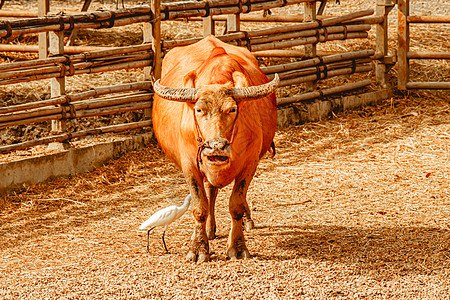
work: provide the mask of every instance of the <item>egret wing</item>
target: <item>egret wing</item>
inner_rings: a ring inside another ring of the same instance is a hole
[[[165,226],[169,224],[175,219],[177,212],[177,207],[175,206],[171,206],[160,210],[155,213],[140,226],[139,229],[146,229],[150,227],[157,226]]]

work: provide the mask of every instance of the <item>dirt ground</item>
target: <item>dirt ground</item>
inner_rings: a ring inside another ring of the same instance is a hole
[[[155,229],[150,236],[151,253],[146,253],[146,233],[136,231],[140,224],[155,211],[172,204],[180,204],[188,192],[182,176],[164,156],[156,145],[143,151],[130,153],[92,172],[66,179],[60,179],[30,187],[5,199],[9,203],[1,212],[0,269],[0,299],[269,299],[450,299],[450,102],[442,99],[421,94],[397,96],[376,106],[338,115],[332,119],[278,131],[276,138],[278,154],[274,159],[263,159],[248,194],[257,228],[246,233],[247,244],[252,256],[250,260],[226,261],[226,238],[230,223],[227,204],[230,189],[226,188],[220,193],[217,206],[218,238],[210,242],[212,262],[202,264],[185,262],[192,222],[190,210],[170,227],[165,236],[171,254],[165,254],[161,240],[162,228]]]
[[[146,233],[138,231],[139,225],[158,209],[182,202],[188,191],[182,175],[164,155],[156,144],[140,152],[132,152],[89,173],[30,186],[0,198],[0,299],[450,299],[450,92],[410,92],[403,94],[399,93],[377,105],[337,114],[326,120],[278,130],[275,140],[278,152],[274,159],[264,158],[250,187],[248,198],[256,228],[245,234],[252,258],[236,261],[226,260],[226,244],[230,221],[228,210],[229,186],[219,193],[217,204],[218,237],[210,242],[211,262],[201,264],[185,262],[193,223],[191,210],[174,223],[165,234],[170,254],[165,254],[161,239],[162,227],[150,233],[150,253],[146,253]],[[413,33],[413,50],[447,51],[450,44],[448,25],[429,28],[421,24]],[[448,80],[450,72],[447,61],[414,61],[412,75],[419,80]],[[448,14],[449,7],[431,1],[413,1],[414,9],[424,14]],[[331,1],[330,13],[340,14],[367,7],[367,1],[347,0],[338,5]],[[83,83],[70,85],[75,90],[92,82],[81,77]],[[110,76],[101,74],[98,79],[107,83]],[[120,76],[141,76],[130,71]],[[348,51],[348,44],[335,45]],[[434,47],[424,42],[435,39]],[[421,38],[421,31],[433,33]],[[23,1],[11,1],[21,6]],[[390,45],[395,49],[395,38]]]

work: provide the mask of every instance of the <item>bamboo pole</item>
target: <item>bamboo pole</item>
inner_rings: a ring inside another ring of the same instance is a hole
[[[334,40],[341,40],[345,38],[345,33],[338,33],[336,34],[332,34],[328,35],[328,39],[321,35],[318,39],[317,36],[311,37],[306,37],[293,40],[281,41],[276,41],[268,43],[252,45],[251,50],[254,51],[259,51],[297,46],[309,44],[313,44],[319,42],[324,42]],[[367,38],[369,33],[365,32],[351,32],[347,34],[347,39]]]
[[[262,70],[271,80],[275,73],[282,79],[293,74],[305,73],[309,74],[316,73],[320,70],[329,70],[346,67],[357,66],[364,63],[368,63],[372,61],[370,57],[355,57],[355,58],[324,63],[317,58],[310,59],[300,62],[298,62],[271,67],[263,69]],[[302,64],[302,66],[293,66],[296,64]]]
[[[0,73],[0,81],[4,79],[21,77],[35,75],[36,73],[41,74],[43,74],[54,73],[59,72],[60,75],[65,69],[65,66],[51,66],[45,67],[39,66],[38,68],[23,70],[16,70],[8,72],[4,72]],[[61,69],[64,68],[62,72]]]
[[[408,16],[407,18],[407,22],[410,23],[450,23],[450,15],[445,16],[445,15],[441,16]]]
[[[114,106],[109,106],[86,110],[82,110],[77,113],[77,118],[81,118],[106,115],[121,113],[130,111],[143,110],[148,109],[152,107],[152,103],[149,96],[145,101],[132,103],[128,103]]]
[[[211,15],[201,18],[204,20],[202,21],[203,27],[203,36],[205,37],[209,35],[215,35],[215,23],[213,19],[212,20],[212,15]]]
[[[36,12],[27,11],[19,10],[0,10],[0,17],[15,18],[34,18],[38,17],[38,13]]]
[[[283,40],[294,39],[304,37],[308,37],[315,36],[317,32],[318,31],[314,29],[312,30],[306,30],[298,31],[283,33],[276,34],[272,34],[268,36],[253,38],[251,39],[251,43],[252,45],[257,44],[261,44],[270,43],[270,42]]]
[[[139,7],[131,9],[124,9],[113,12],[109,11],[102,11],[70,15],[52,16],[13,21],[3,21],[4,24],[9,24],[12,30],[11,33],[13,36],[21,34],[26,34],[51,31],[73,29],[87,28],[96,29],[103,28],[106,23],[116,26],[123,26],[138,22],[145,22],[152,21],[150,15],[150,8],[146,7]],[[173,11],[174,5],[168,5],[168,10],[164,10],[161,14],[161,19],[167,19],[165,14],[169,13],[168,19],[173,19],[180,17],[185,18],[195,16],[199,16],[223,14],[236,14],[248,10],[248,6],[243,5],[241,9],[238,4],[234,7],[211,7],[208,9]],[[294,0],[294,1],[273,0],[274,1],[253,2],[251,6],[251,10],[262,10],[276,7],[280,7],[285,4],[304,3],[309,3],[309,1]],[[331,25],[372,14],[374,10],[365,10],[338,17],[327,18],[322,21],[324,26]],[[0,38],[8,34],[7,26],[0,24]],[[202,5],[206,6],[206,2],[198,2]],[[40,0],[44,2],[49,0]]]
[[[162,58],[162,53],[161,30],[161,4],[160,0],[151,0],[151,9],[153,16],[154,20],[151,24],[152,45],[153,57],[152,73],[155,81],[156,80],[161,78]]]
[[[410,59],[450,59],[450,52],[408,52],[407,54],[407,58]]]
[[[76,118],[80,118],[96,116],[113,114],[136,110],[147,109],[151,107],[150,96],[144,101],[129,103],[113,106],[107,106],[94,109],[81,110],[77,112]],[[5,128],[10,126],[23,125],[27,124],[47,121],[52,120],[61,120],[61,110],[58,113],[50,115],[45,115],[27,119],[23,119],[9,123],[0,123],[0,129]],[[69,114],[69,111],[66,111],[66,114]]]
[[[408,82],[406,86],[407,89],[450,89],[450,82]]]
[[[346,61],[351,61],[357,59],[365,58],[369,58],[376,52],[370,48],[369,50],[363,50],[352,52],[335,54],[333,55],[325,56],[321,58],[316,57],[296,62],[284,64],[265,67],[261,67],[262,71],[267,74],[272,74],[286,71],[291,70],[296,70],[309,67],[314,66],[321,64],[329,64],[337,62]]]
[[[367,24],[374,25],[382,23],[384,20],[384,16],[366,16],[368,17],[363,17],[354,19],[349,21],[341,22],[344,24]]]
[[[42,59],[47,57],[48,55],[48,49],[49,45],[48,38],[48,33],[46,32],[39,32],[38,39],[38,46],[39,58]],[[49,12],[50,0],[38,0],[38,16],[41,17],[45,17],[48,13]]]
[[[0,71],[5,72],[17,69],[22,69],[22,70],[26,68],[37,67],[35,66],[43,67],[47,65],[50,65],[65,62],[67,59],[64,57],[54,57],[52,58],[23,61],[10,63],[6,63],[0,64]],[[3,75],[1,74],[0,74],[1,77]]]
[[[323,89],[316,91],[305,93],[298,95],[289,97],[279,98],[277,100],[277,106],[280,107],[294,103],[311,100],[325,96],[329,96],[333,94],[336,94],[364,87],[369,85],[373,82],[370,80],[364,80],[354,83],[346,84],[341,86],[325,89]]]
[[[55,56],[60,56],[64,54],[64,31],[59,31],[57,32],[49,32],[49,46],[48,50],[50,55]],[[61,64],[61,68],[64,68],[64,72],[61,72],[59,76],[55,78],[51,78],[51,96],[52,98],[60,96],[65,95],[66,91],[65,84],[65,66]],[[66,128],[65,120],[52,120],[51,133],[62,133]]]
[[[103,57],[99,59],[93,59],[88,61],[82,62],[74,62],[73,64],[75,71],[82,69],[95,67],[112,65],[120,63],[131,62],[135,61],[150,60],[152,57],[151,53],[145,52],[140,52],[138,53],[131,53],[127,55],[113,56],[109,56]]]
[[[304,21],[304,17],[302,14],[282,15],[269,15],[265,16],[259,15],[240,15],[240,21],[245,22],[283,22],[288,23],[292,22],[296,23],[300,23]],[[227,16],[221,15],[216,15],[212,17],[214,21],[227,21]],[[202,19],[197,17],[188,18],[188,21],[201,21]],[[326,16],[318,16],[317,20],[318,19],[324,19]],[[183,22],[185,20],[179,19]]]
[[[240,15],[240,22],[272,22],[295,23],[300,23],[304,22],[304,14],[294,14],[292,15],[269,15],[265,16],[259,15]],[[346,21],[341,23],[348,24],[378,24],[384,21],[382,16],[367,16],[365,17],[360,17]],[[227,21],[227,17],[223,15],[216,15],[212,17],[214,21]],[[316,19],[321,20],[334,17],[323,15],[316,15]],[[188,19],[188,21],[202,21],[202,17],[193,17]],[[176,21],[184,21],[187,19],[181,19],[181,18]]]
[[[325,11],[326,5],[328,0],[322,0],[318,10],[317,11],[317,15],[323,15],[324,11]]]
[[[22,45],[4,44],[0,44],[0,52],[39,52],[39,46],[37,45]],[[108,47],[86,46],[67,46],[64,48],[64,52],[68,54],[79,53],[94,51],[102,50],[107,49],[112,49]]]
[[[50,73],[42,74],[43,73],[36,74],[36,71],[34,74],[22,77],[13,76],[9,79],[0,80],[0,85],[4,85],[30,81],[40,80],[60,77],[63,72],[68,76],[84,74],[89,74],[101,72],[116,71],[116,70],[127,69],[141,68],[146,67],[151,65],[152,61],[149,54],[142,54],[143,57],[147,56],[147,59],[136,60],[128,62],[119,61],[117,62],[111,62],[107,64],[102,65],[102,63],[94,63],[90,62],[74,64],[73,73],[70,74],[70,70],[68,66],[62,65],[58,66],[58,71]],[[36,70],[40,70],[37,67]]]
[[[316,57],[312,58],[301,61],[285,64],[271,66],[265,67],[261,67],[261,70],[266,74],[273,74],[289,70],[293,70],[315,66],[321,63],[320,58]]]
[[[94,29],[104,27],[104,21],[113,22],[115,26],[122,26],[137,22],[143,22],[150,21],[150,8],[146,7],[138,7],[131,9],[123,9],[114,12],[115,16],[109,11],[103,11],[60,16],[51,16],[43,18],[36,18],[14,21],[5,21],[12,26],[12,35],[24,34],[40,32],[45,32],[66,29],[92,28]],[[205,9],[188,10],[176,11],[178,4],[174,3],[164,6],[164,11],[161,16],[164,20],[168,18],[164,15],[169,12],[169,19],[174,19],[178,14],[182,17],[196,16],[205,16],[208,12],[210,15],[221,14],[236,14],[249,9],[249,7],[244,5],[240,8],[238,4],[233,7],[226,6],[220,7],[213,6],[208,9],[205,1],[201,1],[197,3],[193,2],[196,6],[203,6]],[[304,3],[310,1],[302,0],[287,1],[277,0],[271,1],[253,2],[250,10],[263,10],[282,6],[286,4]],[[7,35],[8,33],[6,29],[0,29],[0,37]],[[61,29],[61,21],[64,25]],[[165,7],[169,8],[166,11]]]
[[[281,34],[280,39],[301,37],[303,35],[307,35],[311,36],[316,35],[316,31],[312,31],[307,29],[314,29],[320,25],[316,22],[310,22],[306,23],[265,29],[252,31],[244,33],[240,32],[219,36],[217,38],[225,42],[237,41],[235,40],[250,38],[252,44],[262,43],[266,40],[278,40],[277,34]],[[331,26],[327,27],[327,33],[329,30],[328,39],[324,39],[324,35],[320,37],[320,42],[331,40],[343,39],[345,38],[344,31],[349,32],[347,36],[348,39],[359,38],[366,38],[368,34],[353,30],[361,30],[365,31],[370,29],[370,25],[349,25],[347,26]],[[317,37],[312,38],[298,39],[295,41],[287,41],[285,45],[269,47],[271,46],[250,47],[253,52],[308,44],[317,42]],[[201,40],[203,38],[192,38],[188,39],[171,41],[163,41],[163,49],[170,49],[176,47],[184,46],[192,44]],[[325,33],[325,29],[319,29],[319,33],[323,34]],[[240,44],[245,45],[245,41]],[[289,34],[282,35],[287,32]],[[262,47],[265,49],[260,49]]]
[[[233,14],[231,15],[227,15],[226,22],[227,22],[226,25],[227,32],[239,32],[241,29],[240,23],[241,21],[241,14]]]
[[[118,85],[101,87],[95,87],[90,90],[70,95],[53,98],[47,100],[39,101],[11,106],[4,107],[0,107],[0,115],[13,112],[29,110],[43,107],[55,105],[67,102],[83,100],[88,98],[101,96],[107,94],[120,93],[138,90],[146,90],[150,89],[152,85],[150,81],[141,81],[143,82],[138,82]]]
[[[407,21],[407,18],[409,14],[409,0],[398,0],[398,57],[398,88],[401,90],[406,90],[409,79],[409,61],[407,55],[409,51],[409,44],[410,40],[409,31],[409,25]]]
[[[338,69],[334,70],[327,71],[327,76],[326,78],[324,72],[319,72],[315,74],[308,75],[302,76],[295,78],[280,80],[279,87],[292,85],[295,84],[305,83],[322,79],[328,79],[337,76],[346,75],[354,73],[367,72],[373,70],[372,66],[361,66],[356,66],[356,68],[351,67]]]
[[[304,16],[305,22],[313,22],[318,23],[314,20],[316,20],[316,2],[314,1],[315,2],[310,2],[304,3]],[[306,57],[313,57],[317,56],[316,51],[317,51],[316,47],[316,43],[309,43],[304,45],[304,49],[305,51]],[[315,82],[311,82],[311,83],[306,84],[306,91],[310,91],[316,88],[316,84]],[[316,42],[318,42],[319,41],[317,37]]]
[[[62,142],[71,140],[71,139],[83,137],[91,135],[95,135],[114,132],[114,133],[141,128],[148,127],[152,125],[152,120],[146,120],[144,121],[134,122],[130,123],[115,125],[108,126],[97,128],[85,130],[77,132],[69,133],[47,137],[42,138],[15,144],[4,146],[0,146],[0,153],[11,152],[9,151],[26,149],[34,146],[56,142]]]
[[[151,107],[151,101],[152,93],[141,93],[125,96],[120,96],[96,100],[95,102],[89,101],[72,102],[72,109],[68,106],[63,106],[51,108],[43,108],[28,112],[21,112],[0,116],[0,129],[11,126],[24,125],[32,123],[54,120],[62,120],[102,115],[113,114],[126,111],[143,109]]]
[[[368,10],[364,10],[351,13],[342,16],[334,17],[327,18],[322,20],[322,25],[325,26],[335,25],[336,24],[345,22],[354,19],[366,16],[372,15],[375,11],[372,9],[366,9]]]
[[[285,30],[287,31],[280,29],[282,33],[277,33],[273,32],[268,34],[268,36],[258,37],[252,32],[247,33],[247,36],[251,38],[251,44],[257,44],[268,43],[274,41],[290,39],[294,39],[302,37],[314,36],[318,34],[322,35],[326,34],[328,35],[334,33],[344,33],[345,31],[349,32],[368,31],[371,29],[370,25],[349,25],[347,26],[330,26],[326,28],[296,31],[292,30]]]
[[[151,81],[152,79],[152,71],[154,67],[155,61],[155,57],[153,47],[153,26],[151,22],[144,22],[143,25],[143,45],[145,45],[149,47],[147,51],[152,55],[152,64],[143,68],[144,76],[144,80],[147,81]],[[144,118],[147,119],[151,119],[152,113],[151,109],[145,109],[144,112]],[[158,51],[156,57],[160,58],[162,55],[162,46],[163,45],[159,44]],[[157,27],[156,30],[158,30]],[[159,60],[158,63],[159,65]]]
[[[143,44],[141,45],[137,45],[121,47],[116,47],[105,49],[84,53],[78,55],[74,55],[72,61],[75,61],[74,62],[79,60],[83,61],[87,61],[90,59],[105,57],[107,57],[110,55],[129,54],[129,53],[146,51],[153,55],[151,51],[152,46],[149,44]]]
[[[383,16],[383,22],[376,25],[376,51],[384,57],[388,55],[388,15],[390,10],[388,8],[388,4],[390,4],[390,0],[377,0],[377,5],[376,10],[377,16]],[[375,73],[376,73],[376,80],[381,86],[386,87],[387,83],[387,66],[381,61],[377,61]]]
[[[75,70],[74,75],[84,74],[88,74],[102,72],[117,71],[115,70],[128,69],[141,68],[149,66],[152,64],[152,60],[148,59],[145,59],[141,60],[137,60],[135,61],[122,63],[122,62],[110,64],[111,65],[102,66],[98,66],[88,67],[81,69]]]
[[[252,54],[256,57],[301,57],[299,58],[305,57],[305,53],[304,50],[288,50],[276,49],[274,50],[269,50],[252,52]],[[334,51],[328,51],[318,50],[316,55],[320,57],[337,53]]]

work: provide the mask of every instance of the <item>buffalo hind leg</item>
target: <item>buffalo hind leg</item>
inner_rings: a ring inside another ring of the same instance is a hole
[[[229,259],[249,258],[250,254],[247,248],[245,243],[245,239],[243,231],[243,218],[246,211],[246,196],[249,184],[252,178],[253,177],[249,176],[241,180],[236,180],[230,200],[229,207],[232,220],[231,228],[227,244],[227,255]]]
[[[187,260],[190,261],[204,262],[210,259],[208,238],[206,232],[206,221],[208,214],[209,207],[208,202],[204,188],[203,182],[192,178],[187,180],[190,191],[192,198],[192,209],[194,220],[194,231],[191,239],[189,251],[187,255]]]
[[[206,223],[206,233],[209,240],[213,240],[216,236],[216,232],[215,211],[215,203],[218,192],[218,188],[211,185],[209,182],[205,181],[205,189],[209,202],[209,212]]]

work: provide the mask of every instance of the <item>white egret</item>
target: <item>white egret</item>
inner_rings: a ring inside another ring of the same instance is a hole
[[[139,229],[143,230],[147,229],[147,252],[149,252],[149,235],[151,230],[157,226],[164,226],[164,229],[162,237],[163,243],[167,254],[168,252],[164,238],[165,232],[167,228],[172,222],[180,217],[185,213],[188,208],[190,204],[191,198],[190,194],[186,196],[186,197],[182,206],[178,206],[174,205],[168,207],[160,210],[155,213],[140,226]]]

